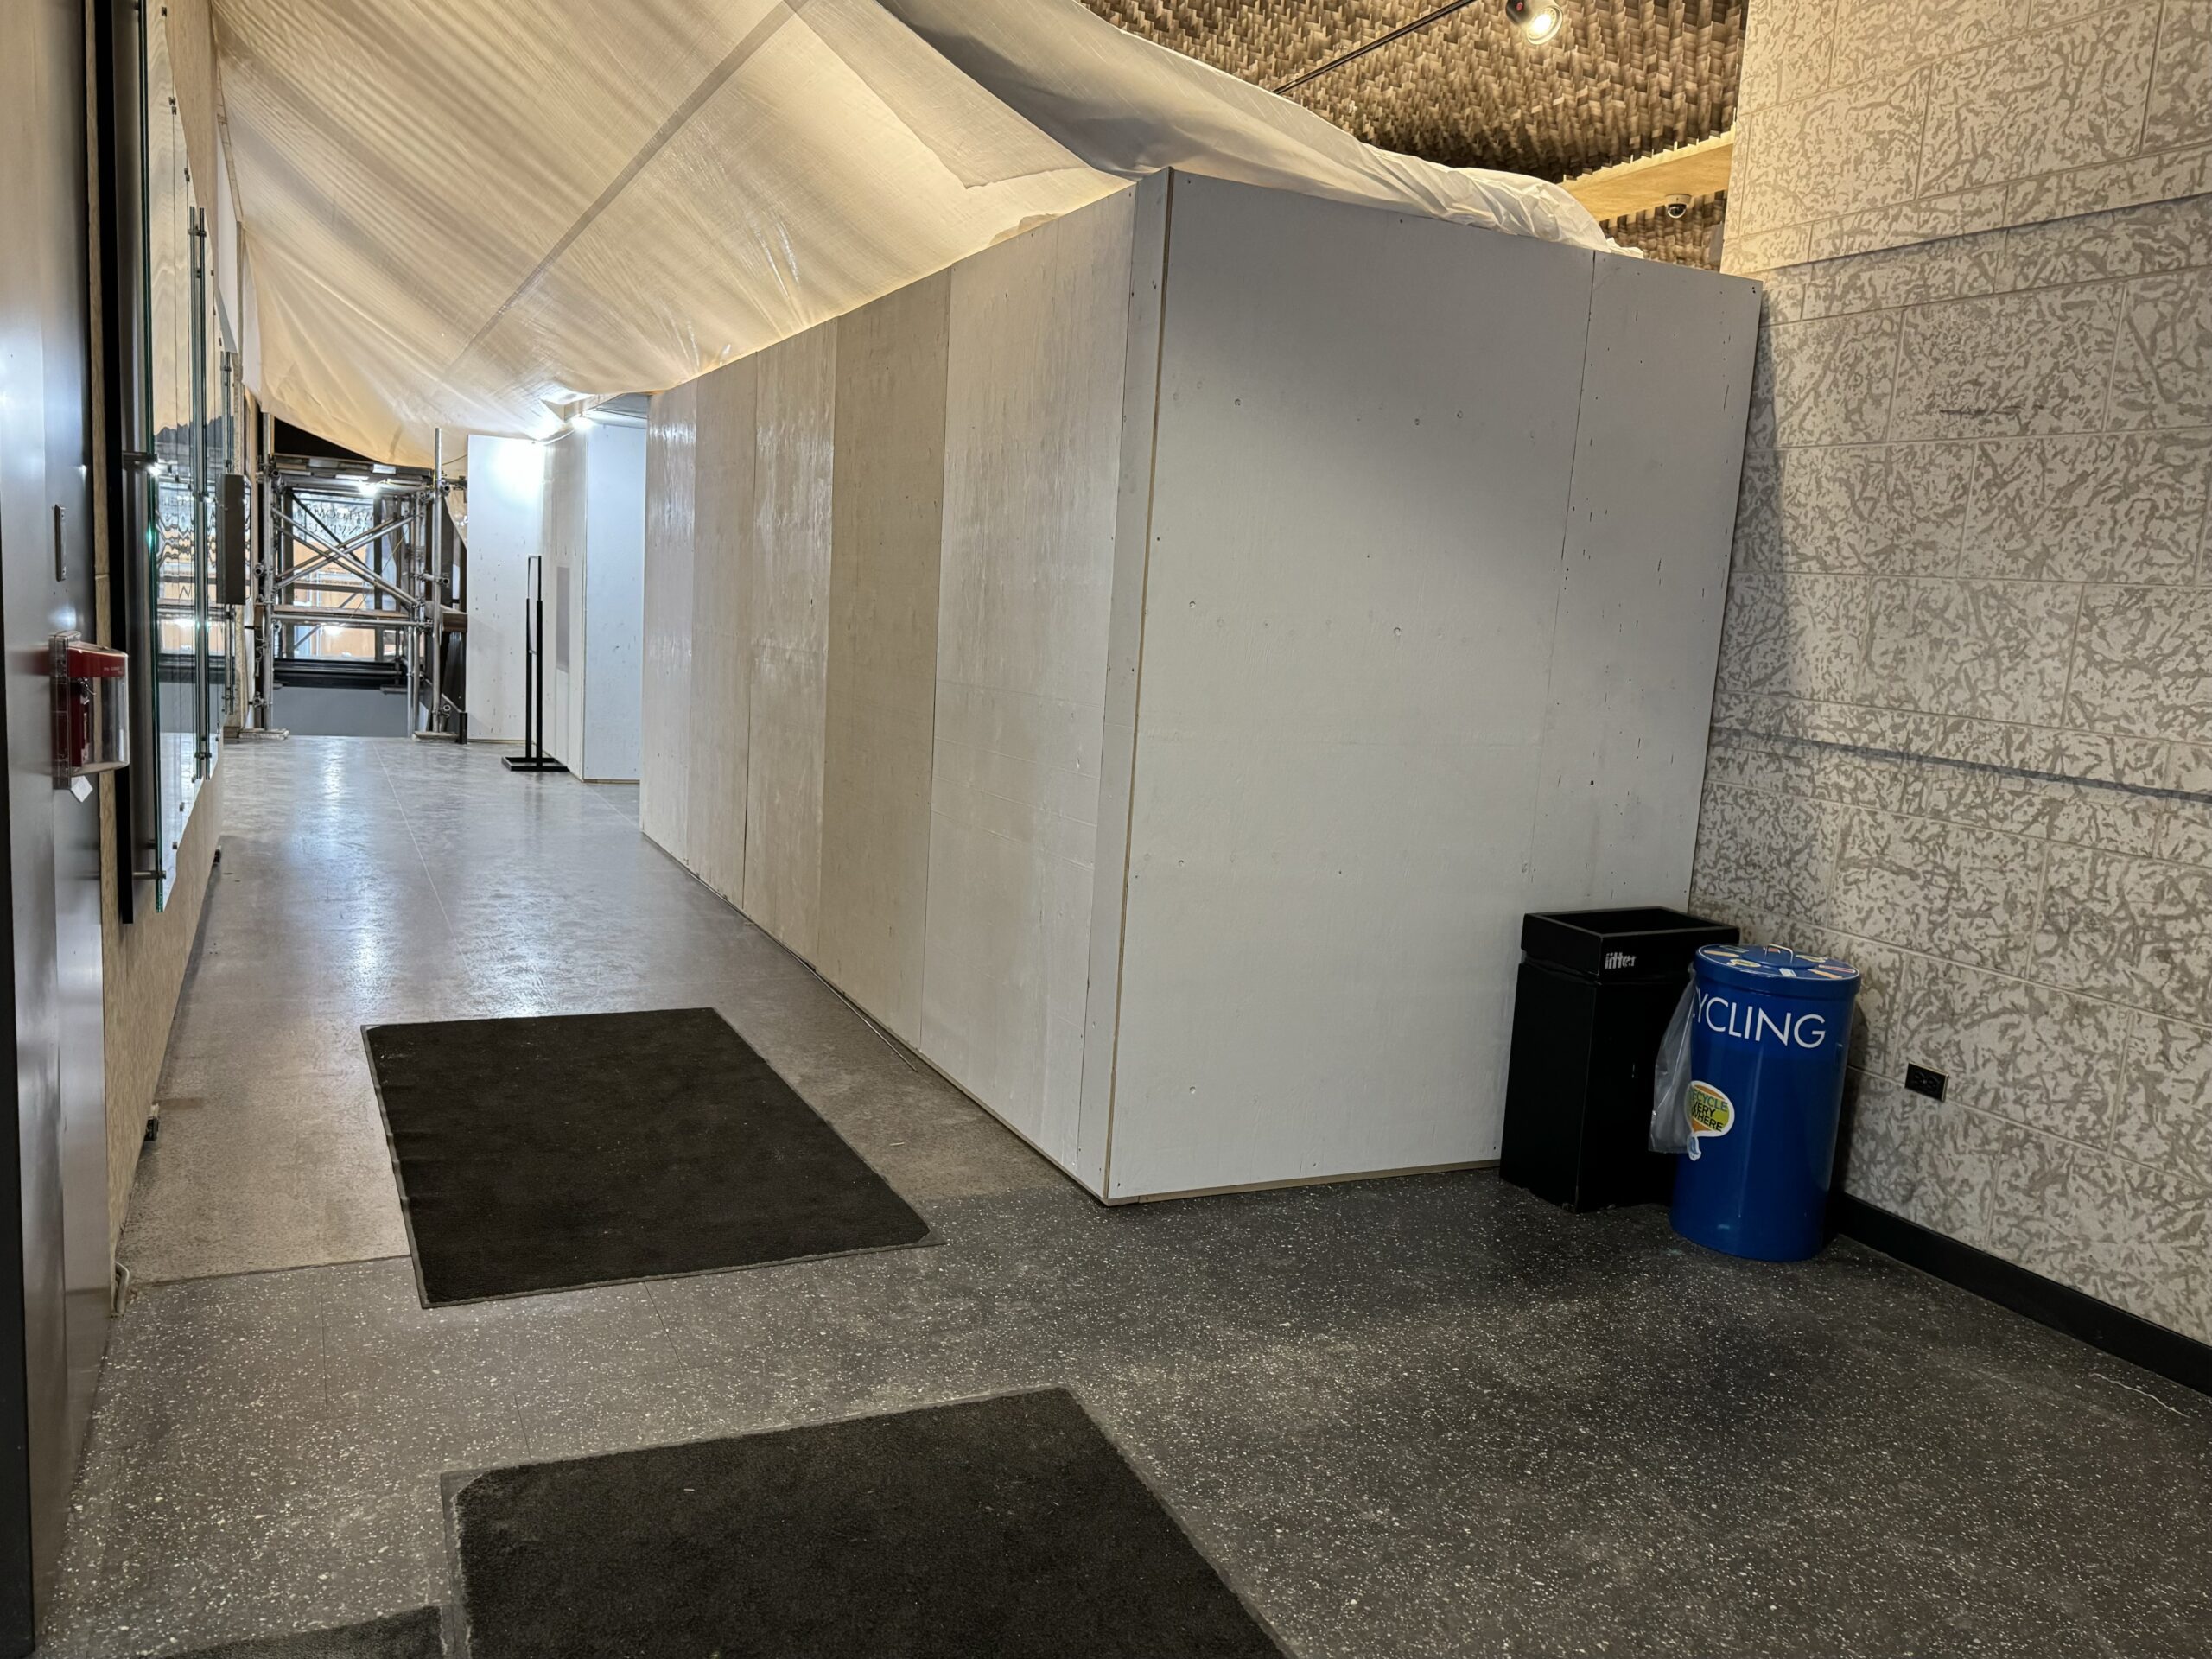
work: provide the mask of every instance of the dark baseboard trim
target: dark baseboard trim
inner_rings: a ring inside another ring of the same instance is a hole
[[[1838,1231],[1870,1247],[2194,1390],[2212,1395],[2212,1344],[2195,1340],[1952,1238],[1945,1236],[1846,1194],[1836,1195],[1832,1217]]]

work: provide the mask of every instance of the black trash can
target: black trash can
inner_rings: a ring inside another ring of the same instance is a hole
[[[1675,1160],[1648,1149],[1653,1066],[1660,1041],[1701,945],[1737,943],[1738,929],[1663,907],[1526,914],[1523,922],[1500,1169],[1502,1178],[1577,1212],[1668,1198]]]

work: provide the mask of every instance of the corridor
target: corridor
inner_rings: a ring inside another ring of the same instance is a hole
[[[1903,1652],[1948,1631],[1960,1652],[2180,1651],[2204,1625],[2212,1535],[2212,1402],[1852,1244],[1782,1268],[1685,1249],[1650,1207],[1576,1218],[1474,1172],[1107,1209],[1082,1193],[639,835],[633,791],[505,772],[493,748],[297,737],[230,746],[222,855],[122,1246],[134,1294],[111,1338],[46,1649],[79,1659],[175,1651],[453,1605],[441,1479],[450,1474],[1066,1385],[1286,1648],[1301,1656],[1516,1652]],[[928,1248],[423,1309],[359,1028],[384,1021],[688,1007],[717,1008],[935,1229]],[[2020,1471],[1993,1503],[1990,1471]]]

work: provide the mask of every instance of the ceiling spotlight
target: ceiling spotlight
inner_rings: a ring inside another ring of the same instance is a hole
[[[1529,42],[1540,44],[1551,40],[1559,31],[1564,22],[1564,15],[1556,0],[1504,0],[1505,13],[1510,22]]]

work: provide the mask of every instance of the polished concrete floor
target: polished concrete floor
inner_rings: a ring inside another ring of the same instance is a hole
[[[113,1332],[46,1652],[78,1656],[157,1653],[404,1611],[448,1599],[439,1482],[445,1471],[811,1421],[1051,1383],[1070,1386],[1296,1655],[2203,1653],[2212,1643],[2212,1403],[1848,1244],[1796,1268],[1735,1262],[1680,1244],[1655,1210],[1569,1218],[1478,1173],[1104,1210],[1076,1191],[970,1103],[881,1039],[823,983],[637,835],[633,793],[505,773],[493,751],[308,738],[229,749],[223,860],[168,1062],[160,1141],[143,1159],[123,1249],[138,1291]],[[425,1312],[417,1300],[358,1028],[384,1020],[685,1006],[716,1007],[936,1225],[942,1247]]]

